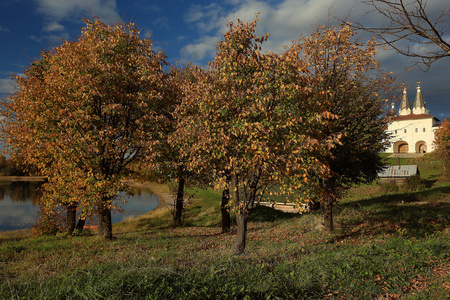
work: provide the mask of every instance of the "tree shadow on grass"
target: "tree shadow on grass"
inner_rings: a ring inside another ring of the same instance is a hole
[[[411,237],[422,238],[443,230],[450,226],[450,186],[441,186],[421,191],[399,194],[389,194],[344,204],[341,205],[342,228],[336,239],[340,240],[346,237],[355,237],[363,235],[394,234]],[[352,212],[360,217],[344,217],[346,213]]]
[[[341,205],[343,207],[350,206],[363,207],[369,207],[375,205],[385,205],[396,204],[400,202],[405,202],[409,203],[426,201],[429,202],[433,202],[433,200],[437,200],[450,197],[450,186],[439,186],[420,191],[410,192],[397,193],[393,194],[385,194],[380,196],[362,200],[345,203]]]
[[[248,220],[249,223],[270,222],[274,222],[278,220],[287,220],[301,217],[302,214],[285,212],[268,207],[264,206],[258,206],[252,209]],[[218,228],[216,232],[212,233],[206,233],[190,234],[190,236],[194,237],[196,236],[201,237],[216,236],[220,236],[224,234],[220,230],[220,224],[216,224],[208,226],[201,226],[207,228]],[[190,223],[186,223],[181,227],[189,227],[196,228],[199,227]],[[230,233],[225,233],[226,236],[230,234],[232,235],[236,234],[236,229],[232,227]],[[185,235],[181,234],[179,235],[173,235],[172,237],[176,239]],[[232,216],[232,225],[235,225],[235,220]],[[259,230],[254,228],[253,228],[252,231]],[[220,218],[220,214],[216,217]]]
[[[258,206],[254,208],[251,212],[249,219],[250,222],[274,222],[278,220],[282,220],[298,218],[302,215],[298,213],[296,213],[284,212],[270,207],[259,205]]]
[[[428,189],[431,189],[436,182],[437,182],[438,176],[432,176],[428,179],[423,179],[423,181],[425,185]]]

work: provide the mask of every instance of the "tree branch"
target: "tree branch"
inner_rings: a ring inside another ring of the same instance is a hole
[[[361,0],[362,3],[374,8],[363,16],[362,21],[350,25],[355,29],[365,31],[372,34],[383,42],[382,44],[389,46],[397,52],[405,56],[419,58],[424,65],[429,68],[438,60],[446,57],[450,57],[450,42],[446,41],[445,36],[449,34],[446,25],[450,17],[450,9],[444,5],[443,9],[436,17],[432,18],[427,10],[427,0],[414,0],[410,1],[400,0]],[[373,14],[383,16],[388,25],[380,26],[368,26],[363,23],[364,19]],[[413,49],[418,45],[424,45],[428,47],[433,44],[439,49]],[[400,42],[408,42],[406,45]]]

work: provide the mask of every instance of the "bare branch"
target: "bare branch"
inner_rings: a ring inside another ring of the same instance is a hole
[[[356,22],[350,25],[359,30],[363,30],[372,34],[385,44],[404,56],[420,58],[422,63],[429,69],[434,62],[440,59],[450,57],[450,40],[445,38],[450,34],[447,28],[447,24],[450,20],[450,7],[443,5],[443,10],[436,16],[431,17],[430,12],[427,8],[427,0],[361,0],[360,2],[373,8],[363,16],[360,22]],[[374,26],[366,25],[363,21],[369,17],[374,15],[378,17],[382,16],[386,23],[382,26]],[[419,45],[425,46],[419,49]]]

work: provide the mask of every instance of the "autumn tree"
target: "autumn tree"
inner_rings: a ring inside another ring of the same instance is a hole
[[[443,167],[445,176],[449,176],[450,172],[450,120],[446,118],[442,123],[438,130],[436,132],[435,142],[437,155],[442,162]]]
[[[205,132],[209,132],[208,123],[204,118],[206,116],[198,111],[198,100],[207,95],[214,81],[214,74],[210,69],[191,65],[189,65],[182,70],[177,72],[182,77],[179,77],[176,90],[181,91],[182,99],[179,106],[176,110],[174,115],[177,120],[177,129],[168,139],[169,143],[180,148],[178,159],[183,161],[184,170],[194,181],[198,185],[205,186],[212,185],[217,176],[223,177],[225,182],[222,193],[221,210],[221,216],[222,232],[226,233],[230,231],[231,226],[230,207],[228,206],[229,198],[229,188],[230,178],[228,170],[222,171],[217,174],[217,169],[224,169],[222,158],[211,154],[210,149],[205,138]]]
[[[268,193],[268,186],[278,186],[280,193],[296,189],[308,182],[315,174],[328,172],[316,158],[328,151],[329,145],[318,143],[318,125],[324,123],[328,114],[317,114],[315,105],[306,97],[307,83],[302,79],[306,69],[304,63],[293,58],[300,54],[293,48],[282,56],[273,53],[264,55],[260,53],[262,43],[267,39],[268,35],[260,37],[255,35],[256,19],[250,23],[229,24],[229,31],[224,34],[224,40],[218,43],[215,58],[211,65],[211,74],[198,81],[196,92],[182,104],[178,113],[184,115],[182,127],[184,131],[199,135],[192,147],[202,155],[192,156],[200,161],[199,164],[206,164],[214,167],[212,171],[218,180],[220,189],[230,189],[230,207],[235,210],[238,230],[233,252],[238,254],[243,252],[246,244],[247,224],[250,212],[259,199]],[[192,110],[198,113],[192,117],[185,113]]]
[[[151,180],[169,184],[171,186],[175,183],[173,191],[174,199],[174,204],[173,219],[176,226],[180,225],[182,221],[182,216],[185,204],[185,187],[188,185],[194,185],[200,187],[208,185],[210,178],[208,171],[205,170],[205,166],[197,164],[190,158],[198,154],[192,152],[193,136],[188,132],[184,131],[182,119],[187,116],[174,112],[182,104],[189,95],[195,94],[194,87],[199,79],[204,75],[204,70],[200,67],[189,64],[185,67],[173,66],[168,74],[166,82],[168,89],[168,99],[165,110],[169,112],[165,123],[161,125],[161,130],[164,134],[164,138],[160,139],[152,155],[146,158],[144,170],[146,174],[146,178]],[[197,114],[195,111],[186,112],[192,117]]]
[[[431,4],[436,4],[430,1],[424,0],[360,0],[371,9],[365,14],[363,20],[370,21],[371,16],[386,23],[381,26],[372,26],[364,24],[364,22],[356,22],[352,25],[356,28],[364,30],[372,34],[396,51],[401,54],[406,56],[418,58],[428,67],[438,60],[450,57],[450,43],[447,38],[449,32],[447,27],[450,15],[450,8],[442,1],[442,9],[430,8]]]
[[[138,29],[131,23],[119,23],[113,26],[106,25],[95,18],[85,21],[86,25],[82,30],[81,36],[74,42],[65,41],[62,45],[41,53],[41,57],[33,62],[24,72],[24,76],[16,76],[18,91],[11,95],[5,108],[6,118],[3,125],[3,132],[9,147],[10,155],[15,159],[38,167],[39,174],[48,177],[43,204],[51,209],[61,205],[65,206],[70,214],[78,207],[84,216],[99,215],[99,235],[105,238],[112,238],[111,211],[117,206],[114,200],[118,190],[126,188],[121,181],[129,163],[139,161],[150,154],[162,136],[160,128],[166,117],[164,113],[166,88],[163,70],[165,54],[153,52],[151,40],[140,39]],[[71,220],[69,228],[74,228]]]
[[[324,208],[324,225],[327,230],[333,230],[332,208],[333,202],[338,200],[344,191],[352,185],[372,181],[382,167],[383,163],[379,154],[385,147],[384,142],[388,136],[385,131],[388,123],[387,96],[394,87],[392,77],[378,70],[378,64],[375,58],[377,43],[373,40],[365,41],[355,38],[356,32],[347,25],[338,28],[333,28],[321,26],[314,31],[310,37],[301,38],[295,46],[300,47],[302,52],[300,59],[306,62],[309,70],[310,86],[312,90],[310,94],[311,100],[319,104],[326,111],[332,114],[321,129],[325,136],[340,135],[339,141],[335,143],[333,148],[319,159],[331,170],[327,177],[321,177],[317,179],[323,193],[320,200]]]

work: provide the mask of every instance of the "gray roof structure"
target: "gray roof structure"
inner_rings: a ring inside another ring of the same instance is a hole
[[[411,112],[411,106],[408,97],[406,88],[404,88],[403,95],[400,105],[399,110],[401,114],[404,111],[403,115],[404,114],[410,114]]]
[[[386,168],[382,171],[378,173],[378,177],[383,178],[391,178],[396,177],[394,178],[408,177],[416,175],[419,175],[418,165],[396,165],[394,166],[390,166]]]
[[[420,85],[416,88],[417,90],[417,91],[413,107],[415,109],[421,109],[425,108],[425,104],[421,91]]]

